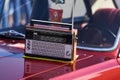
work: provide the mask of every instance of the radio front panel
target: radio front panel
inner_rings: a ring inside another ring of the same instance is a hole
[[[73,45],[72,38],[73,34],[72,36],[71,32],[60,31],[56,31],[51,29],[48,30],[39,28],[33,28],[27,27],[26,30],[26,40],[25,55],[28,56],[37,57],[46,58],[55,59],[66,60],[71,61],[73,58]]]

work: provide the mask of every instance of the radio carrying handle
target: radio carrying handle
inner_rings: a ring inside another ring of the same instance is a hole
[[[32,19],[31,18],[30,25],[30,26],[34,26],[35,22],[36,23],[49,24],[61,25],[66,26],[68,26],[66,27],[70,29],[68,30],[72,30],[72,24],[68,23],[55,22],[47,21],[40,20]]]

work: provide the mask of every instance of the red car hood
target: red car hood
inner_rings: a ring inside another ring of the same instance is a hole
[[[98,64],[84,68],[78,70],[64,75],[50,79],[51,80],[119,80],[120,78],[119,73],[120,75],[120,67],[116,61],[116,59],[111,59],[111,60]]]
[[[55,80],[72,80],[70,79],[83,80],[90,79],[95,80],[93,79],[97,80],[99,79],[94,79],[100,77],[100,80],[101,80],[101,76],[102,77],[105,77],[105,79],[109,80],[113,80],[112,78],[110,79],[109,78],[107,79],[106,76],[104,76],[104,74],[107,75],[107,76],[116,75],[116,78],[114,79],[115,80],[119,79],[120,77],[117,75],[120,74],[119,66],[116,59],[112,59],[107,61],[104,60],[104,57],[97,56],[88,54],[81,54],[78,49],[77,54],[79,54],[79,56],[75,62],[74,64],[63,63],[48,61],[39,60],[27,59],[23,58],[24,54],[24,41],[15,40],[17,41],[12,40],[12,41],[1,40],[0,43],[0,71],[2,71],[0,74],[0,80],[16,80],[20,79],[23,80],[27,79],[37,80],[46,80],[50,79]],[[118,73],[113,74],[109,74],[110,72],[115,73],[113,72],[117,70]],[[98,64],[99,63],[101,64]]]

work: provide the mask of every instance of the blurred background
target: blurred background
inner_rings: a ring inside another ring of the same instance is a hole
[[[27,25],[29,22],[32,9],[32,6],[33,0],[0,0],[0,29],[11,27],[14,27],[12,26],[17,27],[18,27],[22,25]]]
[[[35,1],[37,2],[37,0],[0,0],[0,29],[8,28],[13,27],[18,27],[27,25],[29,23],[31,16],[33,2]],[[94,14],[95,11],[99,8],[104,8],[108,7],[111,8],[115,8],[115,6],[113,4],[112,0],[90,0],[92,8],[92,13]],[[80,10],[81,12],[82,10],[82,13],[79,13],[79,16],[83,16],[86,12],[87,11],[82,9],[85,9],[85,6],[83,5],[78,5],[78,7],[83,6]],[[81,4],[82,4],[84,0],[78,0],[76,1],[80,1]],[[85,13],[83,15],[83,12],[84,10]],[[79,11],[75,10],[77,11],[76,13]],[[39,0],[38,1],[40,2]]]

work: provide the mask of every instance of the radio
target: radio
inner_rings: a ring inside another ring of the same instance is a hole
[[[35,25],[27,26],[26,29],[26,37],[25,52],[25,56],[32,58],[37,58],[50,59],[54,60],[69,61],[74,61],[76,56],[76,49],[77,39],[76,41],[77,30],[72,30],[69,28],[61,27],[57,27],[53,25],[39,24],[40,25]],[[72,25],[62,24],[64,26],[70,26]],[[39,22],[42,23],[42,21]]]

